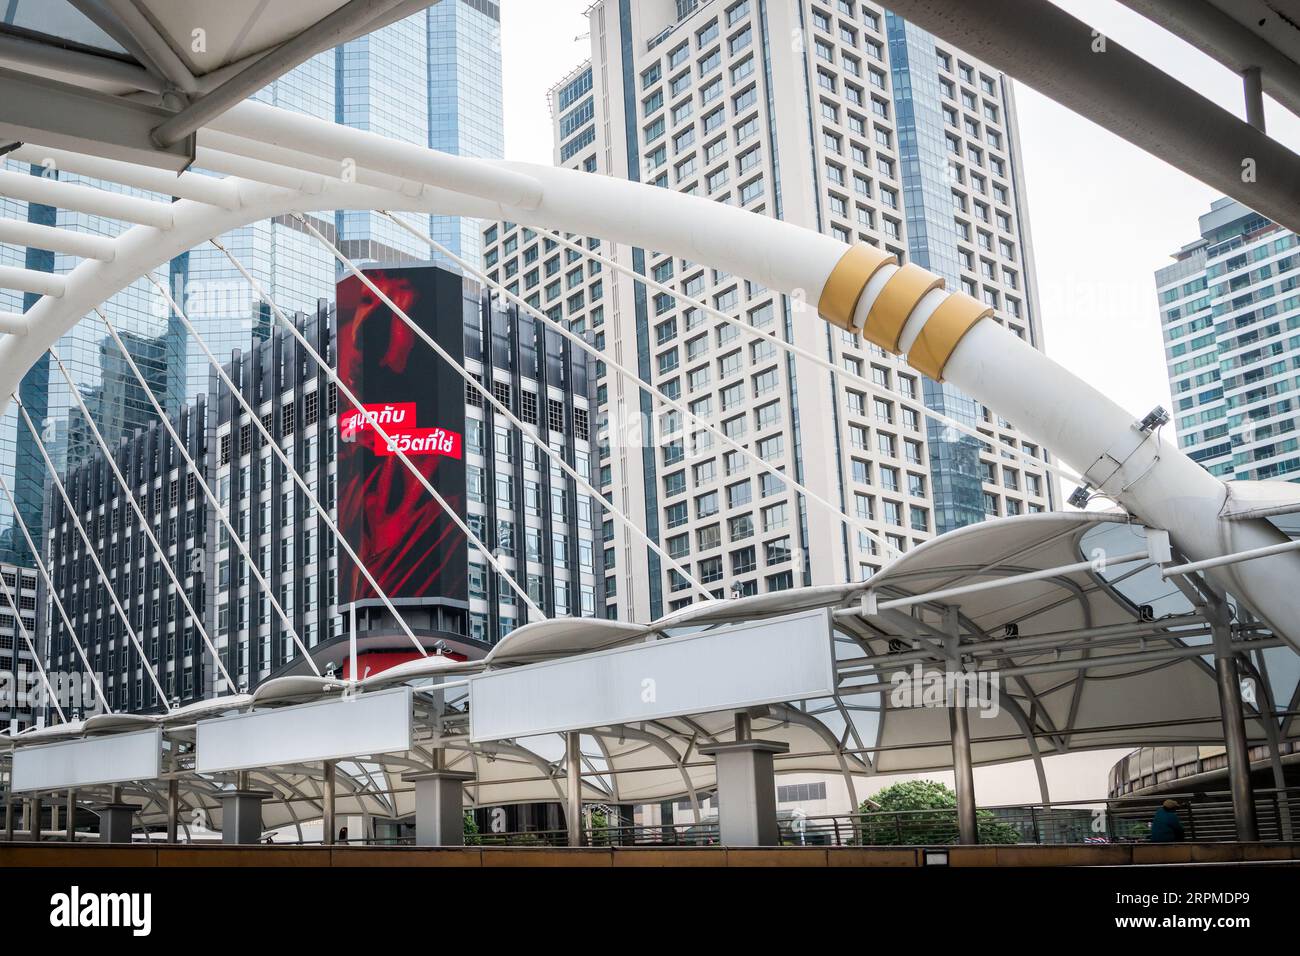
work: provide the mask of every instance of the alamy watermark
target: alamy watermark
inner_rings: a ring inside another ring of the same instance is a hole
[[[997,670],[963,671],[926,669],[918,662],[909,670],[899,670],[891,677],[890,704],[895,708],[933,707],[938,708],[962,707],[978,710],[980,718],[995,718],[1000,712],[1000,676]]]
[[[42,708],[56,704],[71,718],[73,711],[88,716],[103,712],[103,706],[93,679],[82,672],[47,670],[48,686],[38,670],[0,670],[0,709]],[[103,686],[102,674],[98,682]]]

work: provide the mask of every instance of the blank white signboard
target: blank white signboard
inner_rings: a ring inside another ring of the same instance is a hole
[[[49,790],[157,779],[161,772],[161,729],[151,730],[27,747],[18,747],[13,754],[13,790],[18,791]]]
[[[197,722],[196,770],[203,773],[277,766],[410,750],[412,737],[411,687],[402,688],[309,704],[258,711]]]
[[[830,609],[818,609],[769,620],[748,623],[572,658],[490,672],[470,678],[470,731],[474,743],[691,714],[697,714],[830,696],[835,687]]]

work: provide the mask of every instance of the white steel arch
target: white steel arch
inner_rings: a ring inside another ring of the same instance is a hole
[[[940,280],[912,264],[901,267],[872,246],[848,247],[833,238],[723,204],[625,180],[550,167],[459,158],[251,102],[235,107],[199,134],[199,163],[236,176],[205,197],[122,210],[122,216],[150,221],[133,227],[114,240],[113,256],[83,261],[21,317],[27,334],[9,334],[0,344],[0,396],[8,396],[42,353],[93,308],[152,268],[209,238],[270,216],[324,209],[384,209],[501,219],[667,251],[754,279],[792,297],[797,307],[814,301],[821,316],[901,355],[919,370],[952,383],[1018,425],[1025,434],[1080,471],[1090,487],[1114,500],[1151,527],[1168,529],[1179,552],[1192,561],[1212,560],[1230,552],[1284,545],[1289,538],[1264,518],[1226,520],[1221,514],[1229,498],[1228,486],[1137,422],[1129,412],[987,318],[991,311],[960,293],[948,294]],[[1215,585],[1239,597],[1269,628],[1300,651],[1300,552],[1294,549],[1207,570]],[[51,182],[47,200],[75,207],[89,198],[64,183]],[[176,193],[199,196],[197,179],[211,185],[211,178],[188,173],[178,178]],[[104,166],[105,160],[71,157],[68,168]]]

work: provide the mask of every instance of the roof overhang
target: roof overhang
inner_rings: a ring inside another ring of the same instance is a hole
[[[202,126],[316,54],[425,9],[438,0],[303,0],[272,4],[257,0],[16,0],[0,18],[0,79],[7,93],[0,105],[0,144],[31,142],[176,171],[187,168],[194,160],[194,133]]]
[[[1004,0],[972,3],[967,0],[895,0],[888,5],[899,16],[948,41],[1155,156],[1287,228],[1300,232],[1300,157],[1262,131],[1229,112],[1047,0]],[[1295,0],[1205,2],[1201,0],[1136,0],[1128,5],[1152,14],[1156,23],[1178,23],[1175,32],[1231,65],[1258,58],[1265,89],[1279,93],[1279,102],[1295,110],[1297,16],[1289,19],[1279,11],[1296,6]],[[1253,15],[1259,29],[1245,29],[1241,23]],[[1243,175],[1243,160],[1253,160],[1252,176]],[[1104,56],[1094,51],[1098,40],[1105,43]]]

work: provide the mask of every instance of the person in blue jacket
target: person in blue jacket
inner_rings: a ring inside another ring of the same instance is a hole
[[[1184,831],[1177,812],[1178,804],[1174,799],[1166,799],[1160,808],[1156,810],[1150,828],[1150,843],[1165,843],[1180,842],[1185,839]]]

